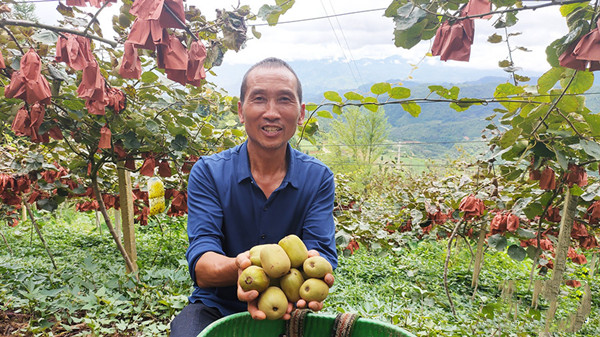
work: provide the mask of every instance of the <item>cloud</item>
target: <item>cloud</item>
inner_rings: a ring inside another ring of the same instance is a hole
[[[321,0],[300,0],[286,14],[280,17],[280,24],[273,27],[264,25],[255,27],[262,33],[262,38],[247,40],[246,47],[237,53],[231,52],[226,54],[223,66],[238,64],[252,64],[266,57],[275,56],[291,61],[331,59],[349,61],[364,59],[383,59],[393,56],[400,56],[408,63],[415,64],[421,61],[442,66],[446,64],[479,70],[497,71],[499,61],[510,58],[506,43],[490,44],[486,39],[493,34],[504,35],[504,29],[494,29],[492,25],[498,16],[496,15],[490,20],[476,20],[476,37],[473,45],[470,62],[441,62],[435,57],[424,57],[430,48],[431,41],[424,41],[410,50],[394,47],[394,23],[392,19],[383,16],[383,9],[390,5],[391,0],[347,0],[343,1]],[[558,5],[533,11],[522,11],[517,14],[519,21],[516,26],[508,28],[509,33],[522,33],[510,38],[511,49],[522,46],[532,51],[527,53],[516,49],[512,53],[512,57],[516,65],[528,71],[541,72],[548,69],[545,53],[546,46],[556,39],[566,34],[568,30],[564,19],[560,14]],[[216,16],[215,8],[230,9],[237,5],[238,0],[221,0],[217,6],[214,2],[202,1],[194,1],[194,5],[210,20]],[[42,3],[35,4],[42,22],[50,23],[55,22],[60,17],[56,10],[56,3]],[[102,12],[100,18],[106,37],[111,37],[111,18],[120,6],[114,6]],[[241,4],[248,4],[255,14],[263,4],[275,2],[262,0],[242,0]],[[335,14],[339,16],[326,19],[306,20]],[[260,20],[248,21],[248,25],[265,23]],[[367,11],[360,14],[339,15],[356,11]],[[81,8],[87,11],[94,11],[94,8]],[[284,22],[299,20],[302,22],[286,23]],[[253,37],[249,31],[248,36]]]

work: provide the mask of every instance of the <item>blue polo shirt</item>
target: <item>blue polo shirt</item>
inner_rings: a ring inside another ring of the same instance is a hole
[[[235,286],[223,287],[201,288],[197,285],[194,269],[197,260],[206,252],[211,251],[230,257],[234,257],[258,244],[276,243],[286,235],[295,234],[303,240],[309,250],[314,248],[336,268],[337,256],[335,244],[335,227],[333,218],[334,190],[334,179],[331,170],[318,160],[294,149],[288,143],[287,150],[288,171],[280,186],[267,199],[262,191],[254,181],[250,169],[246,142],[235,147],[213,155],[200,158],[193,167],[188,180],[188,227],[189,247],[186,253],[189,269],[195,288],[189,299],[192,303],[199,301],[208,306],[215,307],[224,315],[247,310],[247,303],[237,300],[237,290]]]

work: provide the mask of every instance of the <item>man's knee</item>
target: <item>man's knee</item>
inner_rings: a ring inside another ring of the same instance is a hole
[[[195,337],[206,327],[213,322],[222,317],[221,313],[217,309],[209,307],[199,302],[195,303],[190,303],[170,322],[170,337]]]

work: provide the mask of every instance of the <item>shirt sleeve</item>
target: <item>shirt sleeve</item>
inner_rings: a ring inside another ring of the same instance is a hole
[[[337,254],[335,242],[335,225],[333,217],[333,210],[335,194],[335,187],[334,178],[332,172],[327,169],[323,174],[319,188],[312,203],[309,208],[304,223],[302,238],[308,249],[315,249],[325,258],[329,261],[334,269],[337,267]]]
[[[197,261],[205,252],[212,251],[220,254],[224,254],[222,246],[223,238],[222,228],[223,212],[219,199],[217,190],[215,180],[203,158],[200,158],[193,167],[188,180],[188,223],[187,228],[189,244],[186,254],[190,274],[195,286],[196,284],[195,265]]]

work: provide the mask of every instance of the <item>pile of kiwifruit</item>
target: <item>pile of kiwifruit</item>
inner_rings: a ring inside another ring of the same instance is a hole
[[[244,291],[256,290],[260,293],[258,299],[258,308],[266,314],[267,319],[273,320],[281,318],[286,312],[289,302],[295,303],[303,298],[307,303],[313,301],[322,302],[328,296],[329,286],[324,280],[325,275],[333,272],[331,264],[324,258],[320,256],[308,257],[308,251],[305,245],[299,237],[293,234],[285,237],[276,244],[263,244],[252,247],[249,252],[252,265],[243,270],[239,277],[238,282]]]

